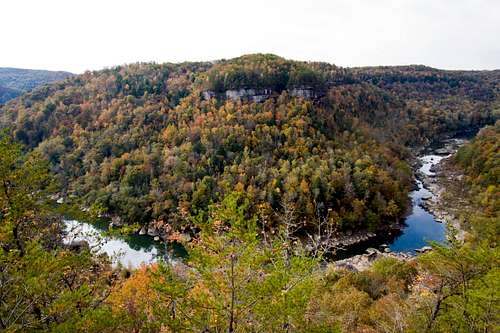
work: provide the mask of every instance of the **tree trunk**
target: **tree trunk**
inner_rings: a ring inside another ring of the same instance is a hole
[[[234,315],[234,311],[235,297],[236,297],[235,293],[235,289],[234,272],[235,257],[234,253],[232,254],[231,255],[231,296],[230,313],[230,317],[229,328],[228,332],[230,333],[234,332],[234,319],[235,321]]]

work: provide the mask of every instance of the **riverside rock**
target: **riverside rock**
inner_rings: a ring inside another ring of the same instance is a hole
[[[419,249],[414,250],[419,253],[425,253],[431,251],[432,251],[432,247],[430,246],[425,246]]]
[[[333,265],[338,269],[342,269],[352,271],[363,271],[370,268],[375,261],[381,258],[392,258],[403,261],[409,261],[414,260],[415,256],[408,253],[402,252],[386,252],[382,252],[378,250],[373,248],[368,248],[365,254],[356,255],[349,258],[336,261],[333,262]]]
[[[77,251],[81,251],[89,248],[89,243],[85,240],[74,240],[65,246],[71,250]]]
[[[150,224],[149,223],[147,230],[147,235],[152,236],[150,237],[155,237],[159,236],[159,230],[154,226]]]
[[[122,227],[124,224],[123,220],[118,216],[113,216],[111,222],[111,227]]]

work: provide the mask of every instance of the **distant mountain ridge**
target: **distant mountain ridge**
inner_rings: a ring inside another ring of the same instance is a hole
[[[3,103],[20,95],[20,92],[21,91],[2,86],[0,86],[0,104]]]
[[[4,68],[0,68],[0,103],[4,103],[11,99],[12,99],[41,85],[57,81],[62,80],[75,74],[69,72],[59,71],[37,70],[28,69],[10,68],[6,67]]]

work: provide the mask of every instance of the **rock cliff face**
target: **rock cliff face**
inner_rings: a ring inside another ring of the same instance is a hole
[[[227,90],[223,93],[221,97],[235,101],[239,100],[255,102],[259,103],[264,101],[269,98],[275,93],[279,93],[270,89],[255,89],[251,88],[247,89],[243,88],[238,90]],[[291,96],[298,97],[306,99],[314,99],[318,98],[322,95],[313,89],[308,87],[298,87],[287,90]],[[203,91],[202,95],[205,100],[220,96],[213,91]]]
[[[202,96],[204,100],[208,100],[212,98],[216,97],[216,93],[212,91],[203,91],[202,94]]]
[[[314,99],[320,97],[320,93],[311,88],[307,87],[298,87],[289,90],[289,94],[292,96],[296,97],[300,97],[306,99]]]
[[[237,90],[227,90],[225,93],[226,98],[234,100],[239,100],[239,99],[252,101],[253,102],[261,102],[270,97],[272,93],[272,89],[262,89],[258,90],[254,89],[241,89]]]

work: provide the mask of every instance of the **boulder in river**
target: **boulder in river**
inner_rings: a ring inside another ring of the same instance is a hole
[[[159,231],[154,225],[150,224],[149,223],[147,230],[147,235],[154,237],[160,236],[159,235]]]
[[[449,146],[444,146],[446,147],[440,148],[435,150],[435,154],[440,155],[448,155],[454,153],[454,149],[453,148]]]
[[[66,245],[68,249],[76,251],[81,251],[89,248],[89,244],[87,241],[83,240],[75,240]]]

